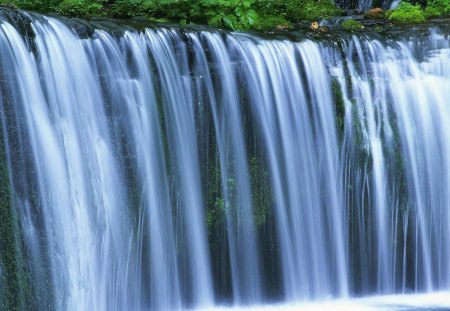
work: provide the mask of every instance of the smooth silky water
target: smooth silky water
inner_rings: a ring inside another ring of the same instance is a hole
[[[281,311],[292,311],[296,310],[313,311],[327,310],[358,311],[446,311],[450,310],[450,304],[448,298],[449,292],[441,292],[441,293],[406,295],[378,296],[355,299],[339,299],[327,301],[315,302],[292,303],[278,304],[269,304],[257,306],[245,307],[221,307],[209,308],[206,310],[217,311],[266,311],[270,310]]]
[[[0,117],[2,149],[6,159],[12,228],[8,236],[14,261],[0,257],[0,302],[2,307],[43,310],[158,310],[231,308],[265,309],[450,310],[450,259],[450,43],[448,26],[422,27],[419,31],[387,36],[338,34],[317,39],[298,34],[263,37],[254,34],[230,33],[211,29],[152,26],[136,29],[100,21],[89,23],[6,10],[0,12]]]

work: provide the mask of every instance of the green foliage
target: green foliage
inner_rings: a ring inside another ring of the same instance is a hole
[[[427,6],[424,12],[426,18],[442,16],[446,15],[450,15],[450,0],[430,0],[427,2]]]
[[[391,9],[389,9],[385,11],[385,18],[389,19],[389,16],[392,14],[393,10]]]
[[[95,1],[83,0],[63,0],[57,7],[57,11],[61,14],[66,16],[75,17],[80,17],[85,18],[93,16],[101,15],[103,6],[101,3]]]
[[[6,7],[13,8],[11,9],[16,9],[18,8],[14,0],[0,0],[0,5]]]
[[[346,19],[341,25],[341,26],[344,30],[351,31],[359,30],[363,28],[363,26],[359,21],[351,19]]]
[[[183,24],[193,23],[206,24],[213,26],[237,30],[255,28],[259,28],[260,16],[257,11],[253,8],[256,0],[160,0],[154,4],[149,11],[150,15],[160,18],[165,18]]]
[[[237,30],[244,30],[255,29],[259,30],[274,29],[285,29],[290,27],[291,22],[310,21],[329,16],[340,15],[341,11],[329,0],[207,0],[0,0],[0,4],[11,6],[16,6],[22,9],[43,12],[57,12],[66,16],[87,18],[98,15],[125,18],[141,15],[146,16],[153,20],[159,20],[170,21],[182,24],[206,24],[216,27]]]
[[[231,1],[223,0],[202,0],[204,1],[199,1],[209,9],[206,15],[208,19],[209,25],[225,27],[236,30],[241,29],[248,29],[253,28],[260,22],[260,16],[252,7],[256,0],[229,0]]]
[[[254,28],[262,30],[269,29],[288,29],[292,26],[291,25],[283,16],[272,16],[268,15],[270,16],[265,16],[259,20],[259,23],[255,26],[258,26]]]
[[[326,0],[318,1],[320,0],[287,0],[283,1],[279,0],[259,0],[255,2],[255,6],[260,13],[265,17],[270,15],[275,16],[282,16],[287,20],[292,22],[307,21],[311,21],[316,20],[322,17],[341,15],[342,12],[330,1]]]
[[[320,18],[328,17],[333,16],[342,15],[342,11],[335,6],[331,1],[325,0],[320,1],[312,0],[289,0],[285,1],[285,9],[286,19],[293,21],[314,21]]]
[[[419,5],[413,5],[407,2],[402,1],[395,10],[394,9],[388,18],[391,22],[402,24],[416,24],[421,23],[425,21],[425,17]]]
[[[424,16],[427,18],[438,17],[443,15],[441,11],[437,8],[432,6],[427,6],[424,12]]]
[[[139,0],[119,0],[115,1],[112,7],[111,13],[114,17],[118,17],[123,18],[130,17],[143,14],[144,8],[143,10],[144,2],[145,1]]]
[[[59,0],[5,0],[7,1],[0,0],[1,4],[5,3],[9,4],[13,4],[18,7],[22,9],[35,11],[42,12],[51,12],[56,10],[56,8],[61,1]]]

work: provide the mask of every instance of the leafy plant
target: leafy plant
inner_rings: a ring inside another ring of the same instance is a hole
[[[430,0],[427,2],[427,6],[424,12],[425,16],[428,17],[434,17],[448,15],[450,14],[450,0]]]
[[[90,17],[94,15],[100,15],[103,7],[101,3],[85,0],[63,0],[59,5],[56,10],[63,15],[77,17]]]
[[[22,9],[35,11],[42,12],[46,12],[55,11],[57,7],[60,2],[60,0],[15,0],[13,1],[9,1],[10,3],[12,2],[18,7]]]
[[[288,20],[297,21],[303,21],[301,20],[312,21],[317,20],[321,18],[333,16],[342,15],[342,11],[335,6],[331,1],[324,0],[320,1],[312,0],[287,0],[286,3],[285,13]]]
[[[18,8],[15,2],[16,1],[10,0],[2,0],[4,1],[0,1],[0,5],[6,7],[13,8],[11,9],[16,9]]]
[[[112,15],[115,17],[125,18],[134,16],[142,14],[144,1],[142,0],[116,0],[113,4],[111,10]]]
[[[259,22],[260,18],[259,14],[251,7],[255,2],[255,0],[229,0],[231,1],[223,0],[204,0],[200,2],[211,10],[206,13],[209,25],[225,27],[236,30],[245,29],[250,29]]]
[[[419,5],[413,5],[407,2],[402,1],[395,10],[394,9],[388,18],[391,22],[402,24],[414,24],[421,23],[425,21],[425,17]]]
[[[317,20],[318,18],[340,14],[339,10],[328,0],[206,0],[0,0],[0,3],[16,6],[22,9],[44,12],[58,12],[63,15],[83,18],[100,15],[123,18],[127,18],[140,15],[147,16],[150,20],[170,21],[182,24],[205,24],[217,27],[238,30],[256,29],[260,30],[271,29],[284,29],[289,28],[292,22]]]

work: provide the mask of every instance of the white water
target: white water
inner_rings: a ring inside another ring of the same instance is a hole
[[[342,300],[331,300],[319,302],[309,303],[269,304],[269,305],[238,308],[217,307],[209,310],[224,311],[231,310],[254,311],[275,310],[284,311],[303,310],[308,311],[321,310],[378,311],[423,310],[448,310],[450,307],[449,292],[437,292],[439,293],[427,294],[382,296],[363,298],[358,298],[350,300],[340,299]]]
[[[34,307],[41,309],[74,310],[117,310],[209,308],[216,304],[257,305],[271,300],[305,302],[365,295],[446,290],[450,288],[450,121],[450,43],[448,37],[433,30],[422,42],[410,39],[387,43],[355,37],[343,38],[341,51],[335,42],[266,40],[244,34],[152,28],[139,32],[121,30],[119,34],[98,29],[84,39],[55,18],[29,17],[35,37],[25,37],[6,19],[0,22],[0,105],[7,143],[15,206],[19,214]]]

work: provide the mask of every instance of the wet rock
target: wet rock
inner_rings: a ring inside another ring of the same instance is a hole
[[[319,25],[318,22],[312,22],[310,26],[310,29],[315,30],[319,29]]]
[[[385,17],[385,13],[383,9],[379,8],[375,8],[371,9],[364,14],[364,18],[367,19],[373,20],[380,19],[384,19]]]

